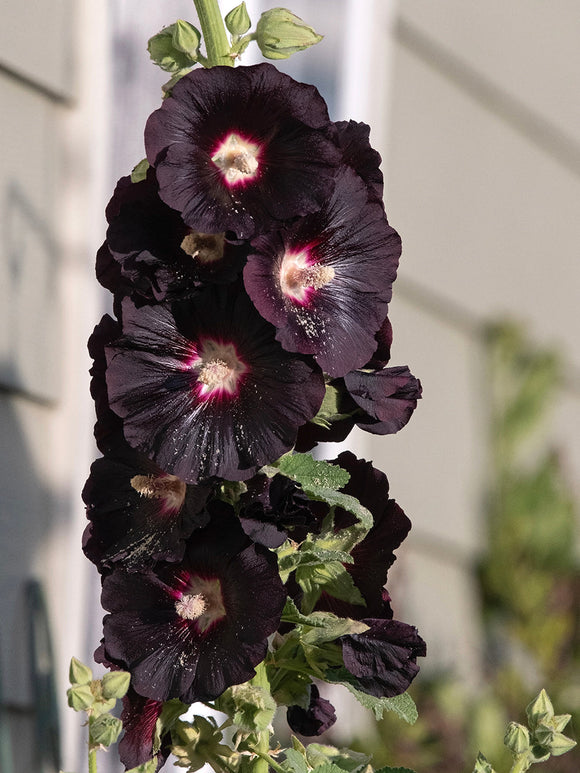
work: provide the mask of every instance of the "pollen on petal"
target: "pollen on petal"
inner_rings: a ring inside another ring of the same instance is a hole
[[[200,387],[199,393],[203,398],[217,395],[223,395],[231,396],[236,394],[239,380],[247,369],[246,365],[240,360],[232,343],[221,343],[207,338],[202,343],[196,360],[190,366],[198,371],[197,380]]]
[[[187,487],[185,483],[181,479],[174,475],[168,474],[158,476],[148,475],[137,475],[131,478],[130,482],[133,489],[143,496],[152,499],[158,499],[163,500],[163,505],[166,512],[178,512],[183,505],[185,498]]]
[[[333,267],[312,262],[310,256],[305,251],[297,254],[287,253],[283,257],[280,268],[280,287],[286,297],[301,304],[307,304],[312,291],[321,289],[335,277],[335,271]]]
[[[184,252],[204,265],[220,260],[224,257],[225,241],[225,236],[223,233],[219,234],[207,234],[190,231],[183,239],[180,246]]]

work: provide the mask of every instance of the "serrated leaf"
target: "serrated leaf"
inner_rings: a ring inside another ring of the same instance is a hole
[[[495,773],[495,772],[491,765],[481,752],[478,755],[473,772],[474,773]]]
[[[413,724],[417,721],[418,715],[417,709],[415,703],[409,694],[406,692],[396,696],[379,698],[365,693],[358,689],[352,682],[353,678],[346,669],[341,669],[340,671],[326,675],[326,680],[332,683],[337,682],[346,687],[353,695],[361,705],[373,712],[375,719],[381,720],[386,710],[393,712],[409,724]]]
[[[307,613],[311,612],[323,591],[342,601],[358,605],[367,606],[365,601],[351,576],[341,562],[331,561],[323,564],[300,566],[295,570],[295,578],[303,591],[304,595],[302,604],[303,610]]]
[[[348,749],[339,749],[330,745],[315,743],[310,743],[306,749],[306,757],[308,762],[314,769],[320,773],[334,769],[351,773],[368,764],[371,758],[369,755]]]
[[[291,773],[308,773],[309,768],[304,755],[298,749],[284,749],[285,759],[282,763],[283,769],[288,771]],[[293,742],[298,739],[293,738]]]
[[[341,467],[322,460],[315,460],[310,453],[297,453],[284,455],[277,463],[279,470],[285,475],[301,485],[305,489],[313,486],[319,488],[336,490],[345,486],[350,479],[350,474]]]
[[[373,519],[370,511],[366,508],[354,497],[332,489],[311,486],[307,487],[303,487],[309,497],[318,501],[323,501],[332,506],[337,506],[353,514],[359,522],[359,526],[355,525],[348,528],[357,536],[357,542],[365,536],[371,528],[373,524]],[[363,536],[358,536],[361,532]]]

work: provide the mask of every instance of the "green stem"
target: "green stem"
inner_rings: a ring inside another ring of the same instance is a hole
[[[260,732],[257,746],[255,748],[255,752],[260,756],[254,763],[252,773],[268,773],[271,760],[269,753],[270,745],[270,735],[268,730]]]
[[[261,752],[256,751],[256,754],[263,760],[278,773],[286,773],[286,769],[284,768],[269,755],[270,754],[266,755]]]
[[[194,4],[197,11],[205,44],[208,67],[219,65],[233,66],[233,60],[231,56],[225,27],[217,0],[194,0]]]
[[[97,773],[97,762],[96,749],[90,749],[88,757],[88,773]]]
[[[525,773],[529,769],[531,765],[531,761],[528,754],[524,753],[516,758],[512,767],[510,770],[510,773]]]

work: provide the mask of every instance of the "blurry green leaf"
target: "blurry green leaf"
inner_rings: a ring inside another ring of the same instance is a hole
[[[483,754],[479,753],[474,768],[473,773],[495,773],[495,772],[491,765],[487,760]]]

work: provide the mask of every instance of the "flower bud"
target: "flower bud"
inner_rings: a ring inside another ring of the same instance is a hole
[[[149,40],[148,49],[151,59],[162,69],[168,72],[175,73],[192,66],[197,60],[201,37],[200,32],[188,22],[179,19],[177,22],[165,28]]]
[[[251,25],[251,21],[247,11],[245,2],[243,2],[231,10],[224,18],[225,24],[229,32],[233,35],[243,35],[248,31]]]
[[[91,669],[76,658],[72,656],[69,669],[69,680],[72,685],[87,685],[92,681],[93,677]]]
[[[521,754],[529,749],[531,740],[528,729],[524,726],[516,722],[510,722],[507,729],[504,739],[504,745],[510,750],[516,754]]]
[[[67,689],[68,705],[76,711],[85,711],[93,705],[95,698],[92,692],[89,684],[79,684]]]
[[[100,745],[107,747],[114,743],[118,738],[122,730],[122,724],[121,720],[109,714],[103,714],[90,722],[90,739],[93,744]]]
[[[543,688],[538,696],[526,707],[526,712],[529,722],[530,728],[533,729],[542,721],[550,719],[554,716],[554,711],[552,703],[545,690]]]
[[[120,699],[124,697],[129,687],[130,679],[130,673],[123,671],[114,671],[104,675],[102,679],[102,694],[105,699]]]
[[[280,8],[275,8],[266,11],[261,15],[256,28],[256,40],[263,55],[270,59],[284,59],[299,51],[306,49],[322,40],[322,36],[317,34],[312,27],[308,26],[298,17],[286,9]]]

